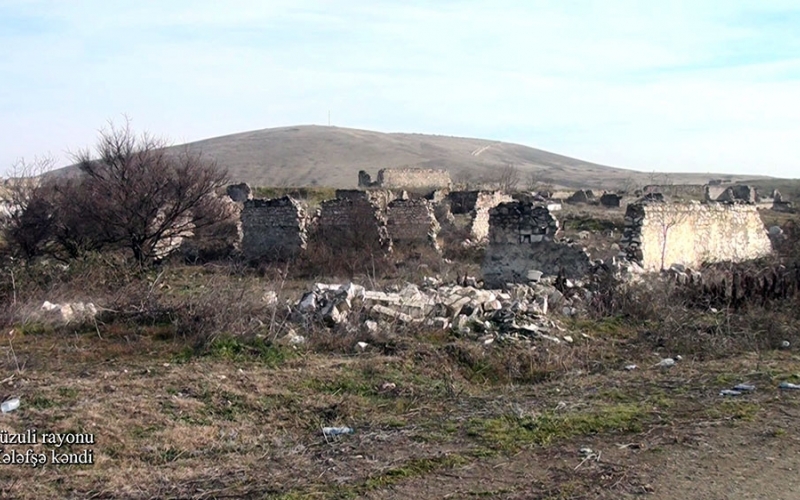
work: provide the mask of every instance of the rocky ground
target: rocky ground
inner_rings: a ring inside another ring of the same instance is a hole
[[[677,354],[648,341],[642,330],[614,319],[590,320],[565,317],[557,320],[572,342],[556,342],[537,335],[520,342],[484,341],[435,329],[392,334],[327,330],[297,331],[305,340],[283,344],[221,338],[200,354],[162,323],[133,329],[103,323],[70,330],[15,329],[3,336],[1,398],[20,397],[19,409],[0,415],[0,428],[11,434],[29,431],[93,435],[92,445],[3,445],[3,452],[79,453],[92,450],[93,465],[11,464],[0,466],[0,491],[4,498],[342,498],[674,498],[793,498],[800,459],[797,419],[800,414],[800,391],[778,388],[782,382],[800,382],[800,358],[792,347],[720,357],[686,354],[672,364],[660,360]],[[730,397],[720,393],[743,382],[755,388]],[[342,436],[325,435],[324,427],[349,427]]]

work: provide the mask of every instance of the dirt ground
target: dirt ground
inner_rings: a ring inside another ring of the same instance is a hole
[[[393,347],[375,345],[348,353],[317,353],[302,347],[259,350],[221,343],[207,355],[193,356],[183,342],[150,334],[113,334],[102,329],[70,334],[19,332],[3,335],[0,397],[20,396],[20,409],[0,416],[0,429],[12,434],[36,428],[39,433],[92,434],[94,445],[64,445],[56,451],[77,454],[91,448],[94,463],[85,465],[0,465],[0,493],[3,498],[454,498],[569,499],[648,497],[654,499],[798,498],[800,392],[778,390],[780,381],[798,381],[800,358],[790,349],[705,361],[686,359],[668,369],[655,368],[656,355],[632,348],[635,338],[616,337],[617,358],[601,357],[588,363],[594,369],[569,371],[534,384],[495,383],[441,357],[450,344],[443,338],[406,339]],[[55,446],[39,442],[33,445],[2,445],[3,454],[31,450],[49,455]],[[754,392],[732,397],[719,396],[720,391],[743,381],[757,386]],[[322,426],[351,426],[355,433],[336,437],[323,436]],[[555,357],[579,345],[550,350]],[[621,369],[627,363],[638,363],[636,371]]]

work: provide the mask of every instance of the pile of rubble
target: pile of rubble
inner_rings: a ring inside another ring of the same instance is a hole
[[[316,284],[312,291],[305,293],[293,309],[295,319],[301,322],[318,321],[330,326],[359,324],[374,332],[386,327],[417,326],[451,331],[458,336],[480,340],[487,344],[501,338],[533,339],[542,338],[558,343],[573,340],[558,323],[557,315],[572,316],[579,312],[591,298],[591,292],[569,280],[544,279],[538,282],[512,285],[507,291],[480,289],[476,280],[471,280],[472,285],[442,284],[437,278],[427,278],[421,287],[411,284],[388,291],[373,291],[356,284]]]

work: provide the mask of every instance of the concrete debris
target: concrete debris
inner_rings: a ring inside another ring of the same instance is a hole
[[[94,319],[98,315],[98,310],[93,303],[88,303],[78,302],[57,304],[45,301],[41,307],[41,311],[44,313],[45,319],[57,323],[61,323],[82,322]]]
[[[278,343],[289,346],[295,346],[305,344],[306,340],[304,336],[297,334],[294,330],[291,329],[283,336],[278,339]]]
[[[675,358],[665,358],[660,361],[660,362],[655,364],[654,367],[664,368],[668,368],[673,366],[677,363]]]
[[[580,314],[587,294],[578,287],[583,284],[574,279],[561,284],[563,292],[558,290],[551,278],[529,284],[511,284],[506,291],[485,289],[457,284],[443,284],[437,279],[426,279],[422,287],[411,284],[389,287],[392,291],[368,290],[357,284],[315,284],[312,291],[304,293],[294,308],[295,320],[317,321],[331,328],[359,323],[370,333],[376,333],[393,325],[415,325],[449,331],[461,337],[473,339],[489,345],[498,339],[541,339],[556,343],[573,343],[574,339],[557,323],[557,318],[547,316],[552,309],[549,304],[558,304],[556,311],[572,316]]]
[[[275,291],[266,291],[262,297],[262,300],[268,305],[275,305],[278,303],[278,299],[277,294]]]

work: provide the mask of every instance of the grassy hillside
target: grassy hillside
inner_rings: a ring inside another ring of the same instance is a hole
[[[455,181],[495,179],[502,168],[511,164],[519,169],[523,185],[534,175],[538,181],[568,188],[590,187],[595,188],[613,188],[625,185],[659,182],[660,176],[600,165],[520,145],[479,139],[417,134],[388,133],[324,126],[296,126],[252,131],[208,139],[170,148],[176,151],[186,147],[216,161],[228,170],[232,181],[249,183],[256,186],[323,186],[337,188],[356,188],[358,171],[365,170],[374,176],[380,168],[405,166],[447,169]],[[669,181],[676,183],[704,183],[718,175],[706,173],[670,174]],[[758,176],[727,176],[735,181]]]

